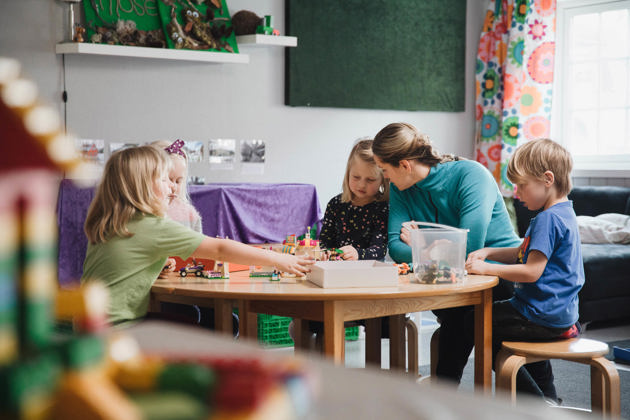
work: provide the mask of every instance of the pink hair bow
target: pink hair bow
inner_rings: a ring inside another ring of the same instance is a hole
[[[184,151],[182,149],[185,143],[181,139],[177,139],[169,146],[165,148],[165,151],[169,153],[170,154],[177,154],[185,158],[186,160],[186,155]]]

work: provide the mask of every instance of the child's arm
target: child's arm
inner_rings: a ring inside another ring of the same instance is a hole
[[[471,274],[494,275],[506,280],[519,283],[532,283],[537,281],[542,275],[547,263],[548,259],[542,252],[535,250],[531,250],[528,255],[526,264],[491,264],[479,259],[469,259],[466,263],[466,270]]]
[[[301,257],[264,250],[250,246],[231,240],[205,237],[199,246],[192,254],[197,257],[237,263],[248,265],[267,265],[274,266],[283,271],[295,274],[303,274],[310,270],[309,266],[313,264],[314,260]]]
[[[510,248],[483,248],[476,251],[471,252],[468,256],[467,261],[471,261],[477,259],[482,261],[489,260],[505,264],[515,264],[517,261],[518,254],[520,247],[512,247]]]

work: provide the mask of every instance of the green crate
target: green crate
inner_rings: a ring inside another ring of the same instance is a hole
[[[273,315],[262,314],[258,314],[257,323],[258,337],[258,341],[268,347],[286,347],[293,346],[295,342],[289,337],[288,328],[292,318]],[[345,339],[348,341],[354,341],[358,340],[359,330],[358,326],[350,327],[345,329]]]
[[[345,340],[348,341],[356,341],[358,340],[359,332],[359,326],[355,326],[353,327],[349,327],[345,329]]]
[[[269,347],[286,347],[294,345],[293,340],[289,337],[288,328],[292,318],[273,315],[262,314],[258,314],[257,323],[257,334],[259,342]]]

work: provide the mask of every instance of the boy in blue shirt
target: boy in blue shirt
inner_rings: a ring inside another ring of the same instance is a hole
[[[531,222],[521,246],[514,248],[484,248],[469,254],[465,265],[469,273],[495,275],[515,283],[515,292],[511,299],[493,303],[493,364],[503,341],[543,341],[577,336],[579,331],[578,316],[578,293],[584,283],[584,274],[579,234],[575,212],[567,196],[571,188],[570,174],[572,167],[572,160],[568,151],[558,144],[548,139],[540,139],[528,142],[518,148],[509,162],[507,172],[508,178],[516,185],[519,198],[530,210],[543,209]],[[543,361],[526,365],[518,371],[517,389],[557,400],[550,361]],[[504,264],[487,263],[486,259]]]

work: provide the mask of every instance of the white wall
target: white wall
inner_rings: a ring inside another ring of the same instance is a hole
[[[284,106],[284,50],[277,47],[243,47],[242,52],[250,55],[250,64],[214,64],[103,56],[66,55],[65,60],[65,83],[69,98],[66,113],[68,128],[80,137],[113,141],[147,142],[159,139],[209,140],[213,138],[262,139],[267,145],[265,173],[261,176],[241,175],[238,167],[232,171],[210,171],[206,165],[192,168],[194,173],[204,176],[207,182],[300,182],[316,184],[323,207],[331,196],[339,192],[347,155],[354,140],[363,136],[372,136],[389,122],[404,121],[412,123],[430,136],[439,150],[468,157],[472,155],[474,131],[474,65],[478,39],[484,16],[485,0],[467,0],[466,111],[461,113],[386,111],[325,108],[297,108]],[[60,100],[64,77],[61,58],[54,55],[54,44],[65,37],[65,5],[58,0],[3,0],[0,4],[0,55],[16,56],[23,62],[26,72],[38,82],[45,98],[56,103],[63,112]],[[227,0],[232,14],[241,9],[248,9],[260,14],[273,14],[275,27],[284,33],[284,0]]]
[[[55,43],[64,38],[63,30],[65,26],[67,15],[63,6],[58,0],[0,0],[0,56],[6,56],[18,59],[23,67],[23,73],[38,84],[41,98],[49,104],[54,104],[62,114],[61,97],[63,89],[62,58],[54,54]]]

